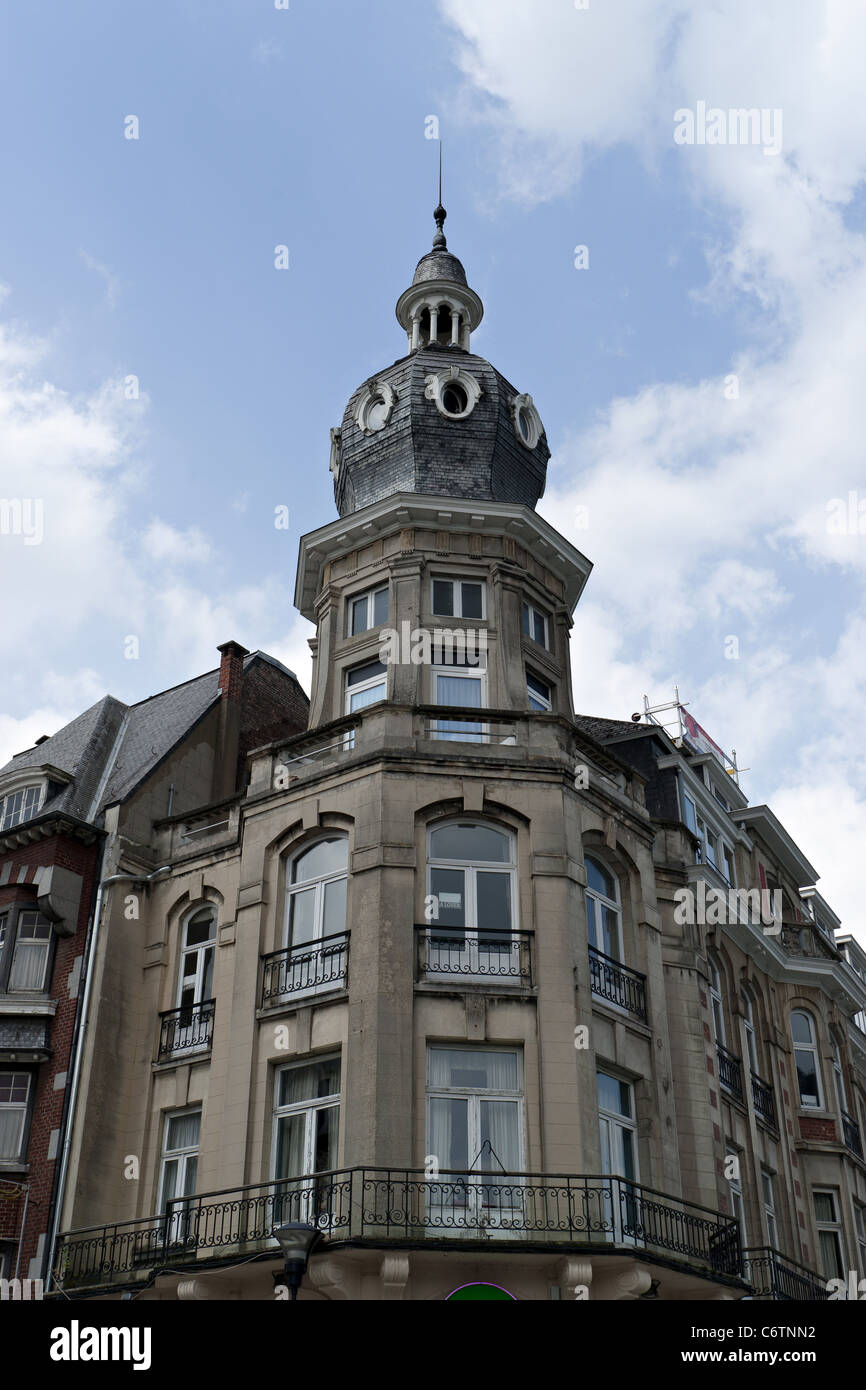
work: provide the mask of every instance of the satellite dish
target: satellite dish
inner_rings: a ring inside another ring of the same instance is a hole
[[[643,717],[640,713],[633,713],[631,717],[632,722],[639,723]]]

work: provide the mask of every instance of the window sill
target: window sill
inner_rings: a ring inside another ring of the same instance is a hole
[[[28,1015],[50,1017],[55,1015],[57,1007],[57,1001],[50,998],[44,994],[10,992],[0,993],[0,1014]]]

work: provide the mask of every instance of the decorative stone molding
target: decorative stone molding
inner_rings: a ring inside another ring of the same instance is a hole
[[[382,1261],[380,1267],[380,1277],[386,1298],[397,1299],[401,1298],[408,1282],[410,1271],[410,1261],[408,1257],[402,1256],[386,1256]]]
[[[462,420],[469,416],[480,398],[482,391],[480,381],[457,365],[452,365],[442,371],[428,375],[425,379],[425,397],[434,402],[438,411],[446,418],[452,420]],[[449,386],[455,386],[461,389],[466,398],[465,407],[459,411],[453,411],[446,408],[443,399]]]
[[[360,395],[354,407],[354,418],[360,430],[367,436],[374,434],[385,428],[390,421],[397,398],[396,393],[389,383],[382,381],[373,381],[366,386]]]
[[[314,1260],[308,1268],[307,1277],[312,1286],[332,1300],[356,1300],[360,1292],[360,1278],[358,1272],[336,1258]]]
[[[342,465],[342,432],[340,427],[332,427],[330,431],[330,471],[333,476],[335,484],[339,481],[340,472]]]
[[[571,1259],[566,1258],[562,1261],[557,1270],[557,1280],[562,1290],[568,1292],[570,1297],[575,1297],[577,1288],[588,1288],[592,1285],[593,1273],[593,1266],[589,1260]]]
[[[531,450],[535,448],[540,440],[544,431],[540,416],[529,394],[519,394],[512,398],[509,403],[516,434],[518,439],[523,446]]]

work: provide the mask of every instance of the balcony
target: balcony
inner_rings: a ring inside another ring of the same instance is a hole
[[[725,1047],[717,1042],[716,1047],[719,1079],[721,1086],[742,1103],[744,1099],[741,1060],[728,1051]]]
[[[646,976],[626,966],[590,945],[589,951],[591,992],[595,995],[619,1007],[645,1023],[648,1019],[646,999]]]
[[[354,1168],[183,1198],[161,1215],[63,1233],[58,1242],[55,1277],[63,1290],[106,1287],[147,1277],[149,1271],[241,1254],[270,1253],[280,1258],[272,1230],[287,1221],[313,1222],[331,1247],[347,1243],[377,1247],[405,1242],[409,1247],[490,1249],[492,1240],[501,1248],[526,1252],[646,1254],[709,1279],[741,1280],[742,1260],[737,1222],[728,1217],[618,1177],[463,1172],[447,1171],[432,1179],[421,1169]]]
[[[774,1093],[771,1085],[760,1078],[753,1070],[751,1074],[752,1094],[754,1108],[756,1115],[773,1129],[777,1129],[775,1110]]]
[[[269,1008],[305,993],[346,987],[349,932],[343,932],[319,939],[304,946],[288,948],[263,956],[263,974],[261,1008]]]
[[[846,1145],[858,1158],[863,1159],[864,1156],[860,1128],[856,1121],[846,1112],[842,1111],[842,1128],[844,1141]]]
[[[524,931],[501,931],[490,928],[468,930],[436,927],[424,924],[416,924],[418,980],[437,981],[460,979],[468,981],[514,984],[528,987],[532,985],[532,933]]]
[[[822,1283],[813,1272],[770,1247],[748,1247],[743,1252],[746,1276],[753,1288],[753,1297],[781,1301],[822,1301],[828,1299],[829,1294],[826,1283]]]
[[[182,1007],[160,1014],[161,1025],[157,1061],[162,1062],[183,1058],[190,1054],[207,1051],[211,1046],[216,1002],[212,999],[195,1005]]]

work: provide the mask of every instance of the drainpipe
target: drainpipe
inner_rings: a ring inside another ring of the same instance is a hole
[[[69,1092],[68,1121],[64,1138],[51,1227],[46,1274],[46,1291],[52,1287],[56,1243],[65,1195],[68,1166],[75,1121],[75,1113],[88,1020],[93,978],[95,971],[104,888],[119,882],[130,882],[147,884],[154,878],[170,870],[172,865],[164,865],[147,875],[123,873],[115,874],[101,880],[98,885],[93,915],[93,932],[84,968],[85,982]]]

